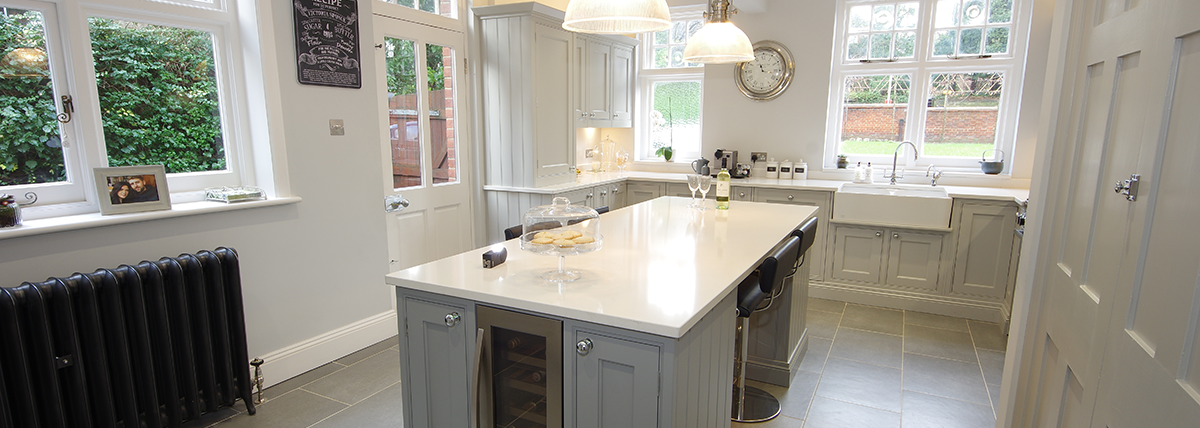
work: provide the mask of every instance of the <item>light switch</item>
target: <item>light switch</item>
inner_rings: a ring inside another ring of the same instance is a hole
[[[342,119],[330,119],[329,123],[330,135],[335,136],[340,136],[345,135],[344,120]]]

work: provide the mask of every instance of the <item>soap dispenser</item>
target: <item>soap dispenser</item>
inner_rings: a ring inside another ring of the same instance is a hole
[[[861,163],[862,162],[858,162],[854,169],[854,173],[853,180],[854,183],[861,183],[865,182],[865,170]]]
[[[871,162],[867,162],[869,163],[865,169],[865,182],[868,184],[874,184],[874,169],[871,164]]]

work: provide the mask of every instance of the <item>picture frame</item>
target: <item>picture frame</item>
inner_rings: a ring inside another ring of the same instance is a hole
[[[101,214],[106,215],[171,209],[170,195],[163,165],[146,165],[144,166],[112,167],[94,168],[96,192]]]

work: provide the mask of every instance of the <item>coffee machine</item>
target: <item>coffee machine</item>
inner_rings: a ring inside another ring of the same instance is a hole
[[[717,149],[714,154],[715,160],[715,166],[711,171],[718,172],[723,168],[729,172],[732,178],[742,178],[746,176],[742,173],[738,163],[738,152],[735,150],[729,150]]]

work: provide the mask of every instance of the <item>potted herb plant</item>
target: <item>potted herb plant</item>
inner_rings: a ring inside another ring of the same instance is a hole
[[[838,154],[840,155],[837,155],[837,168],[840,169],[846,169],[848,166],[848,162],[847,155],[842,154]]]

